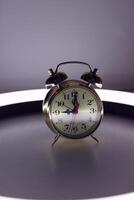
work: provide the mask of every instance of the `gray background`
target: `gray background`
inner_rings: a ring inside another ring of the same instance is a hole
[[[133,64],[134,66],[134,0],[0,0],[0,92],[36,88],[43,88],[45,80],[47,77],[47,69],[50,67],[55,67],[59,62],[71,60],[78,60],[88,62],[94,66],[99,68],[99,70],[104,82],[104,88],[125,90],[130,91],[134,91],[133,81],[134,73]],[[68,66],[65,70],[70,76],[70,78],[78,78],[82,72],[86,71],[86,68],[82,69],[80,65],[77,70]]]

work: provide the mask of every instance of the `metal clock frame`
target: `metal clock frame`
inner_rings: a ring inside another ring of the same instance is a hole
[[[103,115],[103,106],[102,102],[100,98],[93,88],[86,83],[82,81],[78,80],[66,80],[59,84],[52,87],[51,88],[47,94],[47,95],[43,102],[42,107],[45,119],[46,122],[49,128],[56,134],[54,142],[51,144],[54,145],[56,141],[57,141],[60,136],[72,139],[78,139],[86,137],[90,135],[90,136],[98,142],[98,139],[93,136],[93,134],[98,127],[102,119]],[[92,128],[90,132],[89,131],[89,130],[82,135],[78,136],[80,135],[73,136],[69,136],[65,134],[61,131],[56,129],[56,128],[52,120],[51,114],[51,110],[50,108],[52,100],[53,100],[58,93],[65,89],[70,88],[74,88],[81,87],[87,89],[92,93],[94,94],[97,100],[97,104],[100,115],[99,121],[98,121],[96,126]]]

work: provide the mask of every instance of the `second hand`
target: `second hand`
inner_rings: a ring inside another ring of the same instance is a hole
[[[73,126],[75,121],[76,115],[74,113],[72,116],[72,119],[70,123],[69,129],[69,133],[73,132],[72,131]]]

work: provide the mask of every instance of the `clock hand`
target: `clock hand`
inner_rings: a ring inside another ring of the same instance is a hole
[[[77,114],[78,112],[79,107],[79,103],[77,97],[78,99],[78,94],[75,90],[74,95],[72,101],[73,106],[74,106],[72,110],[73,115],[74,114]]]
[[[68,108],[67,110],[61,112],[61,113],[65,113],[69,114],[72,113],[72,109],[71,112]]]
[[[72,103],[75,107],[75,104],[77,100],[78,95],[76,91],[75,91],[73,95]]]
[[[72,119],[70,123],[69,129],[69,133],[71,133],[73,129],[73,126],[75,121],[76,115],[74,115],[73,114]]]
[[[74,105],[73,109],[70,108],[66,110],[61,112],[61,113],[65,113],[70,114],[70,113],[75,114],[79,113],[78,112],[79,107],[79,103],[77,102],[75,106]],[[69,110],[70,109],[72,110]]]
[[[65,105],[63,106],[69,109],[66,110],[61,112],[61,113],[65,113],[69,114],[73,112],[72,111],[73,109]]]
[[[71,110],[73,109],[65,105],[63,106]]]
[[[74,107],[72,111],[73,114],[77,114],[79,109],[79,102],[77,101],[74,106]]]
[[[76,98],[74,102],[74,106],[72,112],[72,113],[77,114],[79,109],[79,105],[80,105],[77,99]]]

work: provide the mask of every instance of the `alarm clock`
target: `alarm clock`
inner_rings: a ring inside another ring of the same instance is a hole
[[[97,68],[93,69],[91,67],[88,63],[77,61],[70,61],[68,62],[59,63],[55,70],[51,69],[48,70],[49,74],[49,78],[46,80],[45,87],[48,91],[46,96],[43,102],[42,108],[45,121],[49,128],[56,134],[52,146],[53,146],[59,138],[61,136],[68,138],[76,139],[80,139],[85,137],[90,136],[97,142],[99,142],[97,138],[93,134],[98,127],[102,119],[103,113],[103,105],[101,100],[94,88],[97,87],[102,88],[102,82],[101,78],[97,74]],[[72,66],[74,64],[79,64],[83,67],[84,66],[88,67],[88,71],[81,75],[81,80],[69,80],[67,75],[63,72],[59,71],[59,67],[69,64]]]

